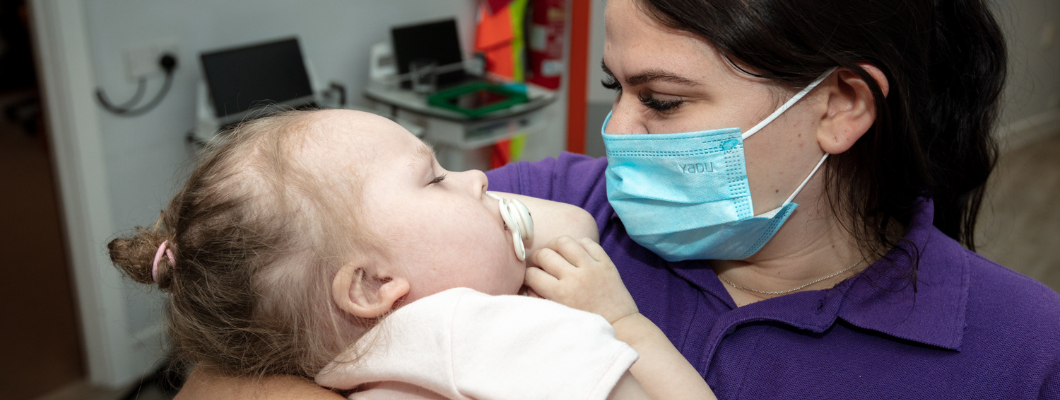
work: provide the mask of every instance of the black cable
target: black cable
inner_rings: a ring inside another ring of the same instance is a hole
[[[159,63],[165,73],[165,80],[162,87],[157,95],[146,104],[139,108],[131,108],[134,102],[130,101],[120,106],[116,106],[110,103],[101,89],[97,89],[97,97],[104,109],[118,116],[129,117],[140,116],[150,111],[158,105],[168,92],[171,87],[173,78],[173,73],[177,65],[177,61],[174,55],[166,53],[160,58]],[[138,102],[142,96],[144,81],[141,77],[137,95],[133,98]]]
[[[132,98],[120,105],[115,105],[111,104],[110,100],[102,90],[97,89],[96,94],[98,99],[104,108],[114,113],[123,113],[127,111],[141,100],[146,88],[146,78],[142,77],[138,80],[137,90]]]
[[[173,74],[170,72],[166,74],[166,78],[158,94],[149,102],[142,107],[135,109],[126,109],[114,114],[125,117],[133,117],[142,115],[150,111],[157,106],[168,92],[171,86],[173,78]]]

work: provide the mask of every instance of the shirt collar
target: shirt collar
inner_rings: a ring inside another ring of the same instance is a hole
[[[922,198],[915,206],[915,211],[903,240],[883,257],[847,284],[837,316],[853,325],[899,338],[948,349],[959,350],[963,336],[970,275],[968,253],[960,244],[937,229],[933,224],[933,201]]]
[[[923,198],[917,203],[905,236],[899,245],[858,275],[842,282],[831,289],[798,293],[763,301],[737,309],[731,297],[714,272],[698,261],[671,262],[667,264],[673,272],[724,303],[738,315],[730,316],[746,320],[769,319],[816,332],[823,332],[839,319],[858,327],[901,339],[957,351],[962,341],[969,282],[968,254],[960,245],[933,226],[933,202]],[[916,262],[916,273],[910,266]]]

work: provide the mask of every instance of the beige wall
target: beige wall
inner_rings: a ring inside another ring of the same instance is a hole
[[[1010,62],[1008,84],[1005,94],[1002,124],[1009,124],[1060,108],[1060,43],[1056,43],[1060,38],[1060,1],[1052,0],[995,0],[994,5],[999,22],[1002,26],[1009,49]]]
[[[1003,99],[1003,107],[998,134],[1004,148],[1016,148],[1055,133],[1060,125],[1060,42],[1060,0],[993,0],[993,6],[1006,38],[1009,56],[1009,69],[1008,82]]]

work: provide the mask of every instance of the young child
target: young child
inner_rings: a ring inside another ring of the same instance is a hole
[[[498,197],[524,199],[534,216],[532,220],[515,203],[486,193],[487,179],[481,171],[447,172],[437,163],[430,148],[390,120],[366,113],[332,110],[284,113],[244,123],[205,150],[182,190],[174,197],[153,230],[138,228],[135,235],[109,243],[111,258],[131,279],[167,290],[167,331],[173,355],[229,376],[286,374],[315,377],[320,384],[349,392],[351,398],[566,398],[573,394],[588,398],[713,398],[702,379],[650,321],[641,316],[604,251],[590,239],[577,241],[562,234],[596,237],[595,224],[585,212],[572,206],[505,194]],[[516,296],[525,285],[542,296],[598,316],[539,299]],[[534,266],[528,269],[519,250],[525,240]]]

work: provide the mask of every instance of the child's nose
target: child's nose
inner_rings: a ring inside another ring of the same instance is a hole
[[[484,172],[477,170],[469,170],[462,173],[468,181],[468,187],[472,194],[478,196],[482,196],[487,191],[488,185],[488,179]]]

